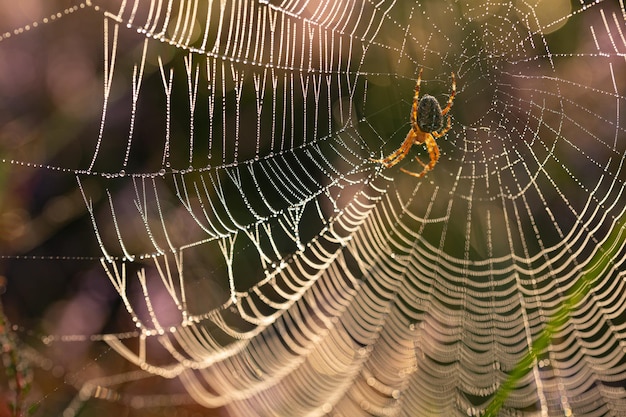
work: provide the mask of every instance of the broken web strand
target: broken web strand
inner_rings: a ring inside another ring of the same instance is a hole
[[[171,102],[172,86],[174,74],[173,68],[170,68],[169,74],[166,77],[165,71],[161,57],[159,56],[158,60],[160,72],[166,97],[166,119],[165,142],[162,161],[162,166],[166,168],[170,168],[170,140],[171,135],[170,131],[171,127]]]
[[[131,119],[130,123],[128,141],[123,163],[123,168],[124,170],[127,166],[129,158],[135,125],[137,107],[137,102],[139,98],[139,92],[142,82],[148,45],[148,41],[147,38],[144,42],[139,69],[136,64],[133,68],[132,83],[132,100]]]
[[[197,98],[199,80],[199,63],[195,67],[195,77],[192,66],[192,54],[184,58],[187,75],[189,95],[190,118],[189,133],[189,167],[192,168],[193,166],[194,132],[194,117]]]
[[[136,198],[134,202],[137,210],[138,211],[151,243],[154,247],[158,255],[164,254],[163,250],[158,243],[157,243],[151,227],[149,223],[148,207],[146,183],[146,178],[141,178],[141,188],[137,186],[138,179],[133,176],[133,185]],[[156,190],[156,185],[153,177],[152,183],[156,199],[158,201],[158,196]],[[159,214],[160,218],[163,219],[162,213]],[[157,206],[157,210],[160,210],[160,206]],[[167,230],[163,232],[167,235]]]
[[[111,48],[109,51],[109,20],[105,18],[104,23],[104,97],[101,121],[95,150],[91,162],[87,171],[90,172],[95,164],[103,138],[104,128],[108,106],[109,98],[114,72],[117,48],[119,25],[114,23],[113,38]]]
[[[234,247],[235,241],[237,237],[237,233],[234,233],[226,238],[220,239],[219,244],[222,254],[226,262],[228,274],[228,283],[230,294],[230,300],[233,304],[237,304],[237,296],[235,288],[235,281],[233,272],[234,252]]]

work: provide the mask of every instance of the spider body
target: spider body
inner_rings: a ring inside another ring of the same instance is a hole
[[[443,116],[441,107],[435,97],[426,94],[419,100],[418,109],[419,118],[417,120],[417,125],[422,132],[433,132],[441,130],[443,126]]]
[[[423,166],[423,170],[418,173],[401,168],[401,171],[408,174],[419,178],[424,176],[428,172],[433,169],[439,158],[440,153],[435,139],[444,136],[451,127],[451,119],[449,115],[447,118],[447,123],[444,128],[444,119],[451,107],[456,93],[456,86],[454,73],[451,74],[452,82],[452,89],[446,107],[442,109],[438,101],[433,96],[425,94],[420,100],[419,95],[421,81],[422,69],[420,69],[415,89],[410,119],[411,127],[404,141],[398,149],[388,156],[382,159],[371,159],[375,162],[380,163],[387,168],[391,167],[395,165],[405,158],[411,148],[415,144],[425,144],[431,160],[427,163],[422,162],[417,156],[415,160]]]

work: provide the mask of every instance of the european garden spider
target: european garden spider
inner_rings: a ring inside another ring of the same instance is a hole
[[[452,81],[452,90],[447,103],[446,107],[442,110],[436,98],[427,94],[419,100],[419,95],[422,71],[424,69],[420,69],[416,84],[410,119],[411,127],[403,143],[398,149],[388,156],[382,159],[370,159],[373,161],[381,164],[388,168],[395,165],[405,158],[413,144],[425,144],[427,148],[430,158],[430,162],[426,164],[417,157],[414,159],[423,166],[423,170],[419,173],[400,168],[401,172],[420,178],[433,169],[439,158],[440,153],[435,138],[439,138],[445,135],[451,127],[451,119],[449,115],[447,121],[447,125],[443,128],[443,121],[444,117],[449,111],[452,105],[456,92],[455,74],[451,73]]]

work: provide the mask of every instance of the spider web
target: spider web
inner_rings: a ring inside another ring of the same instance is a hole
[[[325,1],[121,1],[2,4],[0,31],[2,266],[7,283],[4,307],[23,343],[19,354],[32,366],[30,398],[40,415],[100,415],[124,411],[130,415],[331,416],[386,415],[622,415],[626,413],[625,210],[624,184],[626,69],[626,12],[623,1]],[[422,92],[447,102],[453,72],[458,82],[450,132],[438,141],[442,158],[422,180],[401,173],[400,167],[419,172],[429,153],[417,145],[401,163],[388,169],[371,161],[395,151],[407,134],[415,80],[423,67]]]

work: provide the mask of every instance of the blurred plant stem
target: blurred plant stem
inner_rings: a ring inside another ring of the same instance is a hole
[[[613,260],[620,259],[619,255],[626,243],[626,213],[616,220],[606,240],[600,245],[588,264],[574,285],[570,288],[559,309],[552,315],[540,334],[530,347],[528,352],[509,373],[507,378],[499,388],[491,402],[485,410],[484,416],[493,417],[497,416],[509,395],[515,388],[517,384],[536,364],[538,357],[543,354],[552,342],[553,337],[566,325],[572,313],[576,311],[577,307],[594,288],[597,279],[605,274],[610,273],[609,268],[614,267]]]
[[[27,362],[20,353],[19,348],[19,341],[13,332],[0,303],[0,344],[2,351],[2,362],[4,369],[4,373],[7,379],[9,396],[8,404],[10,411],[12,417],[24,417],[25,399],[31,386],[32,374]]]

